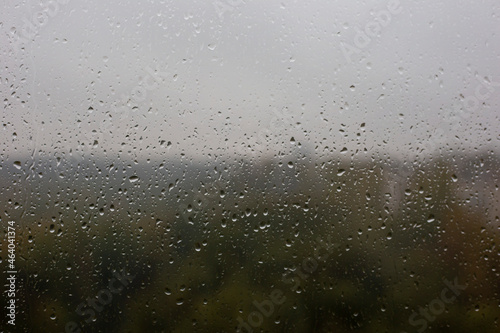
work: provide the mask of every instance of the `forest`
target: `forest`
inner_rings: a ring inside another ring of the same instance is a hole
[[[314,156],[299,151],[295,154],[255,158],[214,156],[206,161],[183,155],[163,160],[121,158],[106,156],[80,158],[55,154],[29,163],[30,156],[9,157],[2,160],[0,174],[2,204],[0,216],[4,233],[1,244],[2,280],[6,282],[7,222],[12,221],[16,224],[17,322],[14,328],[2,320],[1,331],[18,332],[434,332],[498,332],[500,311],[499,247],[500,241],[500,159],[491,151],[445,154],[410,160],[387,155],[381,156],[360,153]],[[7,308],[2,306],[2,318],[7,318]],[[7,295],[4,291],[1,304],[7,304]]]

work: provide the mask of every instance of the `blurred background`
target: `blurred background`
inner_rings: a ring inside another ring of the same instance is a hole
[[[262,0],[172,1],[84,1],[70,0],[12,1],[0,4],[0,88],[3,98],[0,163],[1,274],[3,283],[2,304],[7,304],[8,221],[16,226],[17,309],[16,326],[8,325],[7,309],[2,305],[2,331],[12,332],[498,332],[500,316],[500,189],[500,70],[499,3],[492,0],[471,3],[463,1],[306,1],[271,2]]]

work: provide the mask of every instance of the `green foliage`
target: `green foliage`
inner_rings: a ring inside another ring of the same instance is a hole
[[[75,321],[87,332],[236,332],[239,317],[246,321],[249,315],[258,310],[255,304],[269,301],[274,290],[279,290],[286,300],[281,304],[274,304],[273,309],[254,330],[308,332],[414,332],[419,328],[408,321],[411,315],[440,297],[446,280],[457,279],[468,287],[427,325],[428,332],[497,332],[500,313],[498,305],[498,255],[499,233],[491,226],[492,218],[478,212],[485,206],[475,209],[459,196],[468,180],[456,182],[451,179],[462,170],[444,159],[412,169],[398,185],[400,193],[388,189],[386,164],[379,162],[319,162],[314,165],[296,162],[292,171],[271,164],[253,165],[248,162],[226,166],[230,172],[222,173],[223,185],[212,186],[217,178],[203,176],[203,167],[191,172],[180,185],[169,188],[170,181],[157,181],[158,186],[150,186],[154,171],[139,176],[142,181],[132,184],[97,173],[93,179],[99,185],[91,188],[79,178],[63,183],[40,184],[39,188],[69,189],[86,195],[72,196],[69,190],[60,194],[57,206],[47,209],[37,206],[21,220],[18,236],[20,295],[19,332],[63,332],[67,321]],[[76,312],[78,305],[107,287],[115,271],[125,269],[135,276],[133,282],[113,297],[113,301],[97,314],[95,322],[83,325],[85,319]]]

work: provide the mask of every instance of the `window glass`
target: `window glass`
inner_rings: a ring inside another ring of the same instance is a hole
[[[0,16],[0,89],[4,101],[1,115],[0,190],[2,308],[1,331],[10,332],[499,332],[500,200],[499,36],[500,4],[496,1],[329,1],[199,0],[179,1],[13,0],[3,3]]]

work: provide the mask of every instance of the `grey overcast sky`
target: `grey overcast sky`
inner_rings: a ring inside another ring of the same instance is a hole
[[[428,153],[440,147],[466,149],[500,149],[500,35],[500,3],[496,0],[472,1],[443,0],[395,1],[276,1],[262,0],[110,1],[92,0],[26,1],[10,0],[0,5],[1,53],[0,88],[4,97],[1,138],[3,156],[32,153],[117,154],[140,158],[158,158],[183,153],[203,158],[211,154],[250,154],[268,155],[289,146],[291,136],[319,157],[345,148],[376,154],[383,152],[412,156]],[[463,108],[463,100],[479,104],[468,111]],[[32,25],[35,17],[42,21],[42,26]]]

